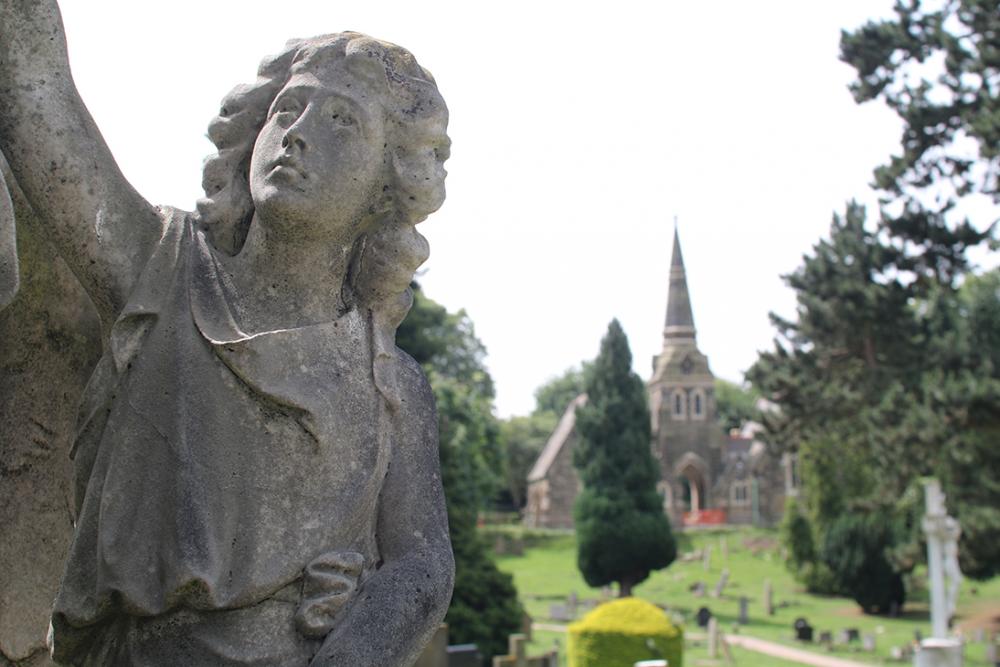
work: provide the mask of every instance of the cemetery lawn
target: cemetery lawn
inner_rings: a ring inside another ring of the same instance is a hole
[[[720,630],[727,634],[742,634],[869,664],[912,664],[912,658],[902,663],[891,661],[890,648],[910,644],[917,630],[925,635],[930,632],[925,573],[922,569],[907,581],[907,601],[901,617],[864,616],[852,599],[807,594],[784,567],[777,531],[747,527],[692,531],[678,534],[678,559],[668,568],[655,573],[634,591],[637,596],[664,607],[683,623],[686,637],[685,667],[726,664],[724,660],[709,660],[703,630],[697,627],[694,616],[700,607],[707,606],[719,621]],[[561,657],[565,658],[566,634],[558,629],[567,621],[550,618],[550,605],[564,604],[572,591],[583,601],[599,601],[603,593],[586,585],[576,567],[575,537],[570,533],[529,531],[524,554],[496,556],[499,568],[512,575],[524,607],[535,623],[558,627],[534,632],[528,655],[540,654],[558,642]],[[985,582],[963,581],[956,624],[967,634],[966,667],[985,666],[985,645],[974,641],[976,627],[986,627],[987,622],[1000,623],[1000,576]],[[816,640],[821,632],[831,632],[836,644],[829,650],[816,643],[804,646],[794,641],[792,624],[802,616],[814,627]],[[772,657],[732,647],[733,658],[740,667],[793,664]],[[875,652],[864,652],[860,642],[836,646],[840,631],[852,628],[876,638]],[[774,588],[774,615],[768,616],[764,609],[764,584],[768,579]],[[724,568],[730,571],[728,583],[720,599],[711,596]],[[749,623],[739,626],[739,597],[749,598]],[[683,558],[711,546],[709,569],[705,570],[702,558]],[[697,581],[705,584],[706,594],[699,598],[690,589]],[[521,535],[523,529],[511,526],[510,532]],[[587,610],[580,608],[577,619]]]

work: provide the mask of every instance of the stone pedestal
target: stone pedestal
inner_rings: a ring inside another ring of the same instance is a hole
[[[950,638],[929,638],[922,640],[914,656],[914,667],[963,667],[963,646],[961,640]]]

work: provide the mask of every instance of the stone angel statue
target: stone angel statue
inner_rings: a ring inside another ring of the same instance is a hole
[[[99,355],[82,392],[72,445],[71,534],[48,634],[52,660],[67,665],[228,665],[399,666],[412,664],[448,609],[454,573],[437,453],[437,425],[432,393],[419,367],[393,343],[395,330],[412,304],[408,284],[429,250],[414,226],[443,204],[448,112],[431,75],[400,47],[349,31],[295,42],[261,64],[256,82],[230,92],[208,131],[219,152],[204,164],[204,196],[194,213],[148,204],[120,172],[72,83],[59,10],[54,0],[0,0],[0,150],[9,164],[7,189],[31,211],[32,223],[85,292],[98,318]],[[0,208],[0,296],[18,291],[18,268],[11,251],[12,225],[23,225],[6,201]]]

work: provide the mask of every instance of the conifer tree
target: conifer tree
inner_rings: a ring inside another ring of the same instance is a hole
[[[586,380],[587,404],[576,409],[576,426],[579,440],[574,450],[574,462],[584,486],[574,507],[578,546],[578,566],[589,586],[600,586],[618,582],[621,596],[631,595],[632,588],[646,579],[651,571],[668,566],[676,557],[676,546],[656,488],[658,473],[651,451],[651,428],[645,388],[641,379],[631,370],[632,360],[627,339],[618,321],[613,319],[601,344],[600,352]]]

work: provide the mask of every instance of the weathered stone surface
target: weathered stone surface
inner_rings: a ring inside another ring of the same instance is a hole
[[[350,32],[297,41],[262,64],[256,83],[231,91],[208,133],[220,152],[205,165],[205,195],[196,214],[150,206],[125,181],[72,85],[55,2],[0,2],[0,145],[43,230],[90,298],[101,320],[102,357],[82,394],[73,457],[73,501],[66,503],[65,444],[46,441],[69,431],[68,423],[28,419],[43,434],[4,454],[3,469],[20,475],[6,513],[47,517],[32,539],[58,541],[46,551],[56,561],[63,555],[70,514],[76,523],[51,619],[52,656],[59,664],[410,665],[439,624],[450,598],[454,570],[439,472],[433,395],[417,364],[394,346],[394,331],[410,306],[409,282],[428,250],[414,226],[441,205],[448,147],[446,108],[430,75],[402,48]],[[79,386],[65,379],[94,356],[68,369],[65,348],[10,352],[15,360],[39,353],[61,373],[44,398],[30,399],[38,387],[12,386],[4,393],[36,410],[47,400],[74,404]],[[67,336],[84,348],[98,335],[93,319],[71,300]],[[15,611],[30,588],[47,600],[50,567],[37,568],[8,596]],[[13,328],[30,327],[46,313],[16,310],[16,302],[4,313]],[[27,270],[20,291],[27,304],[49,303],[34,295]],[[36,494],[46,484],[59,492]]]
[[[13,661],[22,661],[34,655],[36,665],[47,664],[46,631],[72,533],[71,506],[71,466],[68,454],[73,437],[77,404],[89,374],[100,355],[99,320],[92,304],[66,265],[43,240],[44,232],[30,209],[11,182],[16,204],[17,246],[20,256],[20,289],[9,291],[14,300],[0,312],[0,524],[3,534],[0,549],[0,654]]]

